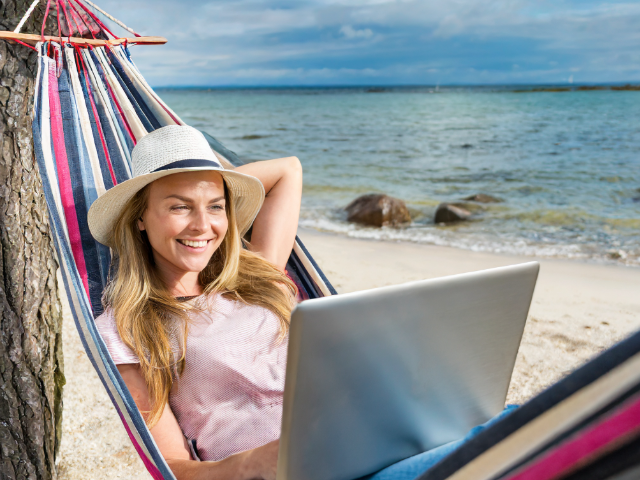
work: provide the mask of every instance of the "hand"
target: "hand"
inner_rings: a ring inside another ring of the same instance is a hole
[[[278,452],[279,446],[279,439],[257,448],[246,452],[246,457],[244,463],[245,472],[249,475],[246,478],[253,480],[276,480]]]

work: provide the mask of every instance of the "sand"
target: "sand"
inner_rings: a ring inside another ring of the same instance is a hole
[[[582,263],[574,261],[500,255],[418,244],[381,242],[355,239],[301,229],[300,236],[335,287],[341,293],[537,260],[542,264],[540,274],[507,400],[508,403],[521,403],[611,345],[640,327],[640,268]],[[67,383],[64,394],[63,439],[58,463],[59,479],[151,479],[129,441],[125,431],[83,350],[67,308],[64,327],[64,354]]]

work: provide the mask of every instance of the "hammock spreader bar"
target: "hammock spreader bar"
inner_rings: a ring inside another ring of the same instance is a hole
[[[91,45],[93,46],[120,45],[125,43],[143,45],[161,45],[167,43],[167,39],[159,36],[127,37],[106,40],[89,38],[75,37],[67,38],[65,35],[62,40],[72,42],[76,45],[85,46]],[[19,40],[27,44],[34,46],[38,43],[42,42],[42,40],[47,41],[59,42],[62,36],[53,36],[30,34],[16,33],[9,31],[0,31],[0,39],[5,40]]]

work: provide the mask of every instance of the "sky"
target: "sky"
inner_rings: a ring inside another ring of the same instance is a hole
[[[546,0],[171,0],[96,0],[102,8],[141,34],[163,36],[169,40],[165,46],[138,46],[130,48],[134,60],[152,86],[281,86],[336,85],[576,84],[640,82],[640,1]]]

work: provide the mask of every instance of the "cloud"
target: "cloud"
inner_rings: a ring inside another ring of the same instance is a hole
[[[359,30],[354,29],[351,25],[345,25],[339,30],[344,36],[345,38],[352,39],[360,38],[367,39],[372,38],[373,34],[372,30],[368,28]]]
[[[102,0],[101,7],[143,34],[166,36],[170,43],[161,47],[136,47],[132,49],[134,59],[152,85],[204,85],[313,84],[360,83],[488,83],[565,82],[572,74],[575,83],[631,81],[640,80],[640,1],[558,0],[450,0],[443,2],[420,0],[217,0]]]

